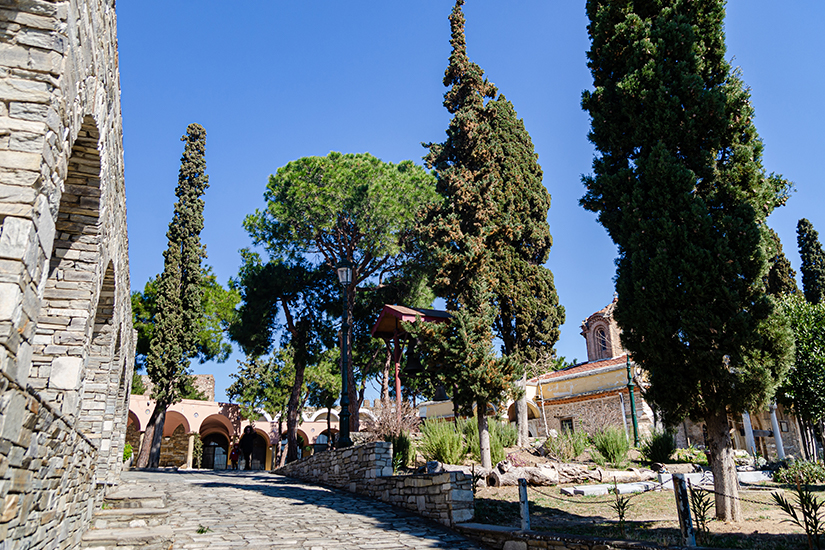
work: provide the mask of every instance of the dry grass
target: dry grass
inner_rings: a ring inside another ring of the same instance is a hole
[[[714,520],[709,522],[710,538],[704,545],[720,548],[744,548],[756,550],[788,550],[808,547],[802,529],[783,521],[787,518],[782,511],[774,505],[770,496],[771,490],[791,489],[788,485],[765,484],[770,490],[743,490],[739,496],[765,504],[742,502],[744,521],[738,524],[727,524]],[[576,497],[563,497],[557,487],[529,487],[528,492],[530,501],[531,525],[534,530],[612,538],[619,538],[618,518],[608,502],[614,496]],[[680,539],[674,494],[671,490],[646,492],[633,498],[627,516],[627,539],[656,542],[663,545],[676,545]],[[497,525],[520,526],[517,487],[481,488],[476,497],[476,521]],[[818,498],[825,498],[825,486],[816,486]]]

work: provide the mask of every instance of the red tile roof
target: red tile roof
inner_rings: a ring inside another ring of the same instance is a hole
[[[623,354],[619,356],[607,359],[604,359],[582,363],[559,370],[543,374],[541,376],[530,379],[528,382],[535,383],[540,379],[544,381],[565,376],[582,373],[602,368],[625,364],[627,360],[627,355]]]

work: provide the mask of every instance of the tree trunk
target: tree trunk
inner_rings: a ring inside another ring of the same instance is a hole
[[[741,505],[738,499],[739,488],[726,410],[722,409],[708,414],[705,419],[707,428],[710,452],[710,464],[714,478],[716,516],[718,520],[728,522],[740,522],[742,518]]]
[[[331,431],[331,411],[329,406],[328,411],[326,416],[327,424],[327,449],[329,450],[333,448],[333,435]]]
[[[280,450],[279,453],[279,467],[283,467],[284,466],[286,462],[286,458],[287,454],[284,450]],[[279,433],[283,434],[282,426],[283,422],[279,417]],[[279,441],[279,449],[281,449],[280,439]]]
[[[303,384],[305,366],[301,363],[296,362],[295,367],[295,377],[287,408],[287,448],[286,459],[289,463],[298,459],[297,434],[297,430],[301,388]]]
[[[809,461],[811,460],[806,435],[805,426],[803,421],[801,417],[797,417],[797,424],[799,432],[799,438],[802,444],[802,451],[805,459]]]
[[[518,439],[517,444],[519,447],[526,448],[529,444],[528,407],[526,393],[526,388],[527,376],[525,371],[521,382],[522,394],[519,400],[515,403],[516,417],[516,421],[518,433]]]
[[[492,469],[490,438],[486,414],[487,402],[480,399],[477,402],[477,418],[479,435],[480,455],[482,468],[488,469]]]
[[[389,389],[389,374],[392,356],[392,353],[388,343],[386,346],[386,356],[381,375],[381,403],[383,408],[389,407],[390,400]]]
[[[537,381],[537,395],[540,400],[540,404],[545,432],[545,438],[549,437],[549,430],[548,426],[546,409],[542,390],[540,374]]]
[[[538,486],[550,486],[557,485],[560,479],[558,470],[552,468],[530,467],[518,467],[509,469],[507,472],[502,472],[497,468],[493,469],[486,479],[488,485],[492,487],[513,486],[518,485],[518,480],[522,478],[526,479],[529,485]]]
[[[159,463],[160,453],[162,441],[162,437],[165,421],[165,415],[168,405],[160,402],[156,402],[148,423],[145,430],[142,444],[135,465],[138,468],[157,468]]]

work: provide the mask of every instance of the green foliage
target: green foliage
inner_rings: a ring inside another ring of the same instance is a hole
[[[784,254],[782,245],[778,235],[773,229],[767,228],[770,238],[767,243],[769,269],[766,282],[766,288],[768,293],[777,296],[781,296],[798,294],[799,290],[795,279],[796,274],[787,258]]]
[[[242,416],[247,419],[257,418],[262,410],[273,416],[285,413],[295,375],[295,368],[291,347],[277,349],[272,355],[265,357],[249,357],[244,361],[238,361],[238,372],[228,374],[233,381],[227,389],[226,393],[230,400],[239,404]]]
[[[385,439],[393,444],[393,468],[394,472],[415,462],[415,445],[407,432],[403,431],[397,436],[387,435]]]
[[[630,445],[623,429],[615,426],[608,426],[595,432],[592,437],[594,447],[598,454],[593,457],[599,463],[609,463],[616,467],[623,467],[627,461],[627,454],[630,448]]]
[[[818,233],[809,220],[804,218],[799,220],[797,227],[797,239],[801,261],[800,270],[802,274],[803,291],[807,301],[813,304],[818,304],[822,302],[825,291],[825,253],[819,240]]]
[[[805,530],[810,550],[821,549],[820,538],[823,533],[823,527],[825,527],[825,511],[823,507],[825,503],[817,498],[813,493],[809,485],[802,485],[798,480],[795,494],[796,506],[781,493],[777,492],[772,493],[773,499],[790,518],[783,521],[795,524]],[[801,520],[799,514],[803,515]]]
[[[307,305],[301,318],[317,332],[325,306],[305,294],[302,280],[312,276],[325,277],[334,288],[325,293],[328,302],[340,292],[334,269],[344,259],[354,264],[353,281],[344,291],[345,309],[350,330],[347,369],[349,399],[352,407],[357,406],[357,386],[371,371],[370,361],[376,348],[365,332],[364,324],[356,325],[354,315],[356,300],[355,287],[379,275],[378,286],[388,276],[402,272],[409,254],[410,230],[422,206],[435,198],[434,179],[422,168],[407,160],[397,164],[385,163],[368,154],[344,154],[333,152],[325,157],[305,157],[288,163],[271,176],[264,196],[268,207],[246,217],[244,224],[256,247],[264,247],[270,259],[266,264],[250,251],[243,251],[245,265],[241,268],[240,283],[247,298],[242,313],[248,321],[242,323],[244,335],[234,332],[245,341],[247,348],[258,353],[270,348],[273,334],[277,329],[278,310],[269,307],[277,302],[255,288],[282,287],[281,305],[289,304],[289,289]],[[297,279],[283,278],[298,266],[308,274]],[[340,306],[335,305],[336,319],[340,316]],[[296,352],[303,346],[293,342]],[[356,413],[352,420],[356,427],[358,417]]]
[[[133,370],[133,375],[131,389],[131,395],[145,395],[146,389],[141,376],[137,369]]]
[[[620,535],[623,539],[626,535],[625,526],[626,528],[626,515],[631,506],[631,497],[619,493],[616,481],[614,479],[614,488],[613,492],[616,500],[610,504],[611,508],[615,511],[618,517]]]
[[[582,105],[592,118],[589,138],[597,151],[592,174],[582,178],[587,190],[580,204],[596,215],[618,248],[616,287],[619,298],[613,315],[622,330],[622,344],[647,374],[650,385],[644,397],[663,413],[665,424],[676,425],[685,417],[704,418],[708,426],[711,449],[730,449],[726,413],[762,409],[783,378],[791,360],[791,333],[766,288],[769,236],[765,222],[768,215],[787,200],[792,184],[778,175],[766,173],[762,163],[763,145],[753,123],[755,115],[748,88],[726,59],[724,32],[724,0],[651,2],[587,1],[591,47],[587,55],[594,88],[583,93]],[[717,512],[721,518],[738,521],[738,508],[731,498],[724,498]],[[738,489],[727,485],[732,476],[715,476],[716,491],[735,497]],[[710,458],[728,473],[735,467],[727,454],[717,452]]]
[[[785,298],[782,303],[782,311],[790,325],[794,336],[795,348],[793,365],[784,383],[778,392],[777,397],[780,402],[791,407],[795,414],[807,422],[815,422],[825,415],[825,303],[813,304],[796,295]]]
[[[706,452],[691,445],[688,449],[676,449],[673,456],[673,462],[680,463],[687,463],[700,464],[706,466],[708,465],[708,461]]]
[[[518,432],[515,426],[507,422],[502,422],[495,420],[489,423],[489,429],[492,437],[496,437],[500,441],[503,448],[509,448],[517,446],[518,436]]]
[[[421,428],[422,438],[420,449],[426,460],[435,460],[447,464],[459,464],[463,461],[465,454],[465,445],[461,434],[455,430],[454,423],[435,420],[426,420]]]
[[[705,490],[699,487],[695,487],[689,484],[689,496],[690,506],[696,526],[697,536],[699,544],[706,544],[709,539],[709,523],[711,519],[711,511],[714,505],[714,501],[710,491]]]
[[[133,453],[133,449],[130,443],[126,442],[124,446],[123,453],[123,461],[125,462],[131,458]]]
[[[806,485],[811,484],[825,482],[825,467],[822,462],[798,460],[789,463],[784,467],[774,472],[773,476],[773,480],[778,483],[783,483],[794,484],[798,482]]]
[[[491,460],[493,464],[503,461],[506,457],[505,448],[515,446],[517,439],[517,432],[514,427],[494,419],[488,419],[488,429],[490,438]],[[459,430],[463,433],[465,440],[466,450],[474,461],[481,462],[478,423],[476,418],[472,417],[470,418],[463,418],[458,420]]]
[[[204,266],[201,275],[201,289],[203,313],[202,322],[197,338],[196,356],[200,364],[213,360],[223,364],[232,352],[231,344],[224,339],[224,333],[233,317],[235,308],[240,300],[240,295],[232,288],[226,289],[218,283],[211,266]],[[135,357],[137,370],[144,367],[155,327],[157,307],[159,277],[151,277],[145,285],[143,291],[134,291],[131,295],[134,328],[137,332],[136,352]]]
[[[200,469],[202,464],[203,448],[203,442],[199,433],[195,433],[193,448],[193,463],[196,469]]]
[[[667,463],[676,450],[676,441],[673,433],[668,430],[664,430],[654,429],[643,441],[640,450],[642,456],[650,462]]]
[[[575,459],[583,453],[589,444],[589,437],[587,433],[583,431],[575,430],[570,432],[565,431],[555,437],[548,437],[544,444],[547,451],[550,456],[562,462],[568,462]]]
[[[198,529],[195,531],[199,534],[204,534],[212,531],[210,528],[199,524]]]

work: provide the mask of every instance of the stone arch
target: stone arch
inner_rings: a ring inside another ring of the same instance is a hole
[[[212,414],[202,421],[199,432],[202,438],[204,438],[213,433],[222,433],[227,439],[231,441],[235,434],[231,421],[226,416],[219,414]]]
[[[139,432],[143,431],[141,428],[140,421],[138,415],[134,411],[130,410],[128,412],[128,419],[127,424],[131,426],[133,425],[135,429]]]
[[[328,409],[320,409],[313,414],[309,419],[309,421],[314,422],[326,422],[327,418],[327,413]],[[339,419],[338,412],[330,409],[329,411],[330,415],[330,420],[333,422],[338,422]]]
[[[171,435],[176,430],[178,426],[183,426],[184,432],[188,434],[191,430],[187,418],[182,413],[172,410],[167,410],[165,419],[163,436],[166,437]]]
[[[68,162],[64,188],[59,204],[55,225],[55,234],[35,333],[31,376],[32,386],[43,389],[41,395],[68,417],[73,418],[77,416],[90,325],[93,320],[94,283],[97,279],[100,250],[101,170],[98,128],[92,116],[85,116],[74,142]]]
[[[540,413],[538,408],[532,400],[527,400],[528,414],[528,421],[532,419],[536,419],[540,418]],[[509,422],[516,422],[516,403],[512,402],[508,408],[508,418]]]

